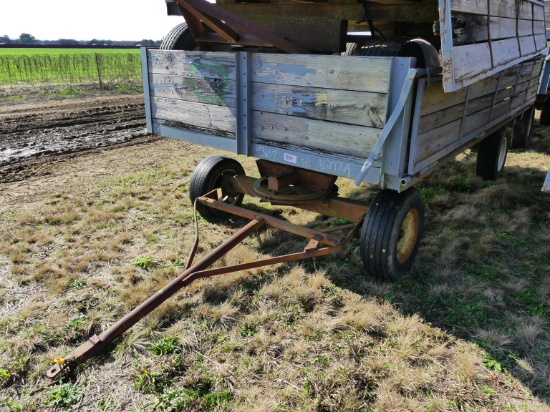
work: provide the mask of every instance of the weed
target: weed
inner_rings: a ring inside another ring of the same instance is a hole
[[[160,372],[152,371],[146,369],[142,369],[138,372],[138,376],[134,380],[134,388],[139,391],[146,394],[151,393],[161,393],[172,381],[164,374]]]
[[[140,256],[135,258],[130,263],[134,266],[139,267],[145,270],[149,270],[154,268],[158,266],[159,260],[155,258],[145,255],[144,256]]]
[[[257,325],[250,323],[244,323],[239,327],[239,332],[242,337],[250,337],[256,334],[259,330],[257,326]]]
[[[15,400],[12,400],[6,397],[2,399],[2,402],[6,408],[7,412],[23,411],[21,410],[23,410],[22,406],[18,404]]]
[[[171,412],[175,412],[183,410],[183,408],[188,406],[193,400],[197,398],[196,392],[188,389],[184,389],[176,387],[169,387],[171,388],[166,388],[162,394],[158,396],[154,405],[153,409],[162,411]]]
[[[11,373],[7,370],[2,368],[0,368],[0,387],[2,387],[6,386],[9,381],[11,377]]]
[[[166,336],[162,337],[150,346],[151,352],[156,355],[168,355],[178,353],[180,353],[182,349],[178,339],[174,337]]]
[[[488,368],[494,370],[498,372],[503,372],[504,369],[500,362],[493,357],[488,353],[484,353],[483,356],[483,364]]]
[[[55,387],[48,392],[44,400],[45,404],[55,407],[66,408],[70,407],[78,403],[82,396],[82,392],[76,384],[72,383],[65,383]]]
[[[82,289],[87,285],[87,281],[86,280],[82,278],[79,278],[74,280],[69,284],[68,289],[71,290],[78,290]]]

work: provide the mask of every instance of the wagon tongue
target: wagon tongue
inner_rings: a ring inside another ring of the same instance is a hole
[[[195,219],[197,202],[201,203],[206,206],[249,219],[249,223],[193,265],[179,273],[172,281],[99,335],[94,335],[82,345],[64,358],[59,357],[55,359],[56,364],[47,371],[47,377],[54,378],[63,371],[67,370],[78,362],[98,354],[101,350],[182,288],[188,285],[197,279],[275,264],[335,253],[341,251],[357,233],[362,223],[362,218],[355,224],[347,225],[320,230],[303,227],[271,216],[255,212],[208,197],[202,196],[195,201]],[[212,269],[207,269],[213,264],[224,256],[246,238],[266,224],[279,229],[302,236],[309,240],[303,251],[291,254],[268,258],[261,260]],[[335,235],[334,232],[349,231],[347,235]],[[193,251],[188,261],[193,261]],[[198,234],[195,243],[198,244]]]

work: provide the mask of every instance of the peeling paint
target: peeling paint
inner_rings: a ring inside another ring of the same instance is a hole
[[[550,193],[550,170],[549,168],[545,181],[541,190],[542,191],[546,193]]]

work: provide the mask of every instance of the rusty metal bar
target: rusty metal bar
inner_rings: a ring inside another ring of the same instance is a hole
[[[265,221],[260,218],[253,220],[187,270],[182,271],[177,277],[164,287],[99,335],[95,335],[84,344],[48,370],[47,376],[52,378],[59,374],[65,365],[78,358],[90,357],[98,353],[108,344],[118,337],[182,288],[190,283],[195,279],[194,274],[207,268],[222,257],[248,236],[259,228],[265,225]]]
[[[331,196],[323,199],[305,202],[294,205],[302,209],[330,216],[337,217],[354,222],[357,222],[363,219],[368,210],[368,204],[364,202],[335,196]],[[237,193],[241,193],[247,195],[261,198],[254,189],[254,183],[257,178],[241,175],[228,178],[227,183],[231,186],[231,190]],[[290,204],[279,204],[275,201],[271,201],[273,205],[287,206]]]
[[[270,31],[259,25],[253,23],[205,0],[178,0],[178,4],[183,11],[187,5],[191,6],[197,10],[210,16],[213,16],[231,26],[235,29],[244,33],[248,33],[258,37],[272,44],[281,50],[288,53],[299,53],[308,54],[308,50]]]
[[[239,34],[217,18],[212,16],[193,7],[186,2],[180,2],[179,5],[180,7],[185,9],[188,13],[192,14],[195,19],[201,21],[225,39],[227,42],[234,43],[238,42],[240,38]]]
[[[248,219],[256,218],[264,220],[267,225],[307,238],[311,239],[318,235],[321,235],[321,242],[330,246],[338,246],[341,242],[341,238],[339,237],[328,234],[321,231],[304,227],[264,214],[259,213],[213,199],[202,197],[198,198],[198,200],[207,206]]]
[[[85,343],[64,358],[55,358],[56,364],[48,370],[47,376],[53,378],[76,361],[96,355],[107,345],[120,336],[140,320],[181,289],[198,279],[243,270],[335,253],[343,249],[356,234],[362,224],[361,220],[353,225],[347,225],[319,230],[306,228],[263,214],[254,212],[210,198],[204,196],[198,198],[195,203],[200,202],[211,207],[240,216],[250,218],[250,222],[195,264],[179,273],[177,277],[98,336],[94,335]],[[209,269],[207,268],[226,254],[243,240],[265,224],[311,239],[304,251],[220,268]],[[329,235],[329,232],[346,230],[351,229],[346,237]],[[329,246],[321,247],[320,243],[328,244]],[[191,252],[190,261],[195,253]],[[208,195],[212,195],[217,191],[213,191]],[[194,251],[198,242],[195,242]]]

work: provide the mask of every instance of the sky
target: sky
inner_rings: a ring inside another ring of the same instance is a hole
[[[17,39],[23,33],[28,33],[41,40],[56,40],[62,38],[66,39],[87,40],[95,39],[104,40],[140,40],[145,39],[160,40],[176,25],[184,21],[181,16],[167,16],[165,0],[94,0],[88,1],[66,0],[0,0],[0,36],[6,35],[13,39]]]

